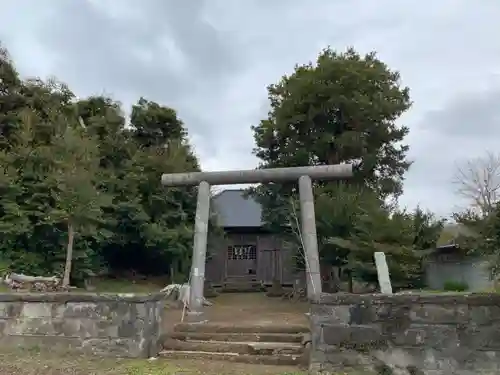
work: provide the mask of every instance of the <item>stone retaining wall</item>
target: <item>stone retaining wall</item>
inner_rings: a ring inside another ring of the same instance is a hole
[[[495,374],[500,373],[500,295],[492,294],[380,295],[324,294],[311,305],[311,355],[310,368],[312,373],[333,372],[364,371],[358,373],[387,375],[396,374],[421,375],[454,374],[452,375]]]
[[[163,294],[148,295],[53,293],[41,294],[19,293],[0,294],[0,347],[15,347],[49,349],[109,356],[132,357],[144,357],[155,356],[159,350],[159,339],[163,309]]]

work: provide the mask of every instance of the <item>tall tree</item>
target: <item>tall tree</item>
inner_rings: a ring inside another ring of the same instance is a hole
[[[43,149],[49,154],[45,155],[52,158],[52,166],[49,176],[54,185],[55,205],[47,216],[56,222],[64,222],[67,230],[67,238],[66,257],[64,270],[63,285],[69,285],[73,259],[75,236],[89,231],[99,226],[99,222],[102,218],[102,207],[107,205],[109,196],[98,189],[99,167],[99,153],[97,141],[87,134],[83,129],[67,125],[63,132],[56,136],[51,147]]]
[[[408,88],[401,86],[399,73],[390,69],[372,53],[362,56],[352,49],[339,53],[329,48],[320,53],[316,62],[297,66],[292,74],[282,77],[279,82],[267,88],[271,107],[267,118],[253,128],[256,145],[254,152],[261,162],[260,168],[334,164],[348,162],[357,164],[355,179],[347,183],[316,183],[316,197],[324,203],[317,204],[318,234],[323,259],[330,263],[345,263],[346,250],[328,242],[328,237],[339,236],[347,238],[355,233],[352,217],[365,217],[366,213],[360,207],[360,202],[370,207],[374,205],[384,212],[383,201],[391,197],[397,198],[401,193],[404,174],[411,164],[406,156],[409,147],[402,143],[409,130],[405,127],[396,125],[396,121],[411,105]],[[284,186],[268,185],[259,187],[252,192],[264,206],[265,221],[273,227],[285,224],[290,211],[287,202],[297,194],[295,185]],[[331,202],[336,202],[336,213],[322,207],[333,207]]]
[[[416,250],[429,250],[437,245],[445,223],[445,219],[437,217],[430,211],[424,211],[421,207],[417,207],[412,213],[408,214],[409,218],[411,221],[414,235],[413,244]]]
[[[253,128],[256,144],[255,154],[261,161],[261,167],[301,165],[317,165],[361,161],[358,178],[383,197],[401,194],[403,176],[410,164],[406,157],[408,146],[401,144],[408,132],[406,127],[396,125],[396,121],[410,107],[409,88],[401,87],[399,73],[390,69],[372,53],[361,56],[352,49],[340,54],[327,48],[319,55],[316,64],[299,65],[291,76],[285,76],[276,84],[269,86],[268,90],[271,107],[268,118]]]
[[[119,220],[119,225],[115,230],[116,239],[109,252],[110,256],[125,261],[123,245],[130,259],[135,259],[140,255],[143,264],[156,273],[169,272],[171,263],[182,273],[189,268],[192,242],[192,227],[190,223],[194,220],[196,199],[194,188],[178,188],[164,189],[159,182],[162,173],[199,170],[198,162],[187,140],[187,132],[182,122],[177,116],[175,110],[142,98],[133,107],[131,117],[131,128],[125,132],[134,148],[127,167],[119,171],[115,180],[117,193],[114,204],[116,209],[113,215]],[[123,243],[120,248],[116,246],[121,240],[126,238],[129,244],[140,242],[144,244],[144,248]],[[129,228],[126,234],[121,232],[125,228]],[[137,228],[133,232],[131,228]]]
[[[185,139],[187,132],[184,127],[182,122],[178,117],[174,109],[160,105],[152,101],[149,101],[144,98],[140,98],[140,100],[132,107],[131,122],[134,128],[134,135],[138,143],[142,146],[162,146],[170,140],[177,139]]]
[[[22,82],[7,51],[0,42],[0,148],[4,149],[9,148],[14,139],[14,134],[20,122],[20,111],[25,105],[25,99],[21,92],[22,86]]]
[[[65,283],[71,275],[72,282],[79,284],[87,270],[99,273],[108,271],[116,275],[128,270],[147,275],[165,275],[173,268],[183,272],[189,270],[196,199],[194,188],[164,190],[160,183],[161,173],[199,170],[199,163],[187,139],[187,131],[174,109],[142,98],[131,109],[130,126],[125,126],[125,116],[121,104],[101,95],[76,100],[69,88],[55,80],[21,79],[6,51],[2,49],[0,53],[0,230],[0,265],[13,271],[39,275],[62,274],[66,263]]]
[[[17,88],[1,99],[7,100],[17,98],[15,106],[0,107],[0,117],[4,116],[8,125],[8,132],[4,134],[2,150],[7,154],[5,158],[10,183],[9,194],[3,198],[2,206],[12,213],[12,207],[18,207],[16,214],[18,220],[13,220],[13,215],[0,215],[2,226],[12,228],[3,237],[3,256],[13,269],[27,273],[42,274],[55,272],[55,260],[59,255],[58,246],[61,242],[59,227],[46,221],[46,213],[54,207],[54,199],[51,195],[54,187],[47,177],[53,160],[42,151],[51,148],[53,138],[61,129],[60,117],[66,117],[66,107],[73,97],[72,93],[64,86],[53,80],[45,83],[40,80],[19,81]],[[26,223],[15,228],[16,221]]]

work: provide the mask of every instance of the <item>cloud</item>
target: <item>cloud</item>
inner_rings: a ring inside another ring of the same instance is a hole
[[[465,140],[473,142],[478,141],[482,143],[496,137],[500,137],[500,86],[487,90],[481,90],[477,92],[471,92],[458,95],[451,100],[443,109],[439,110],[430,111],[427,116],[428,124],[424,124],[424,128],[429,128],[434,125],[434,131],[450,138],[450,143],[454,140],[462,141]]]
[[[327,0],[291,0],[230,2],[222,0],[192,0],[181,4],[172,0],[148,0],[140,3],[132,0],[52,0],[50,8],[34,0],[0,0],[2,11],[0,38],[10,50],[21,72],[28,75],[54,75],[66,82],[79,96],[107,92],[128,106],[142,96],[176,108],[188,127],[203,165],[206,169],[253,168],[257,162],[251,154],[253,142],[250,126],[257,123],[267,111],[266,86],[292,70],[295,64],[314,60],[319,50],[329,45],[342,50],[351,45],[361,52],[376,50],[391,68],[400,70],[404,84],[410,86],[415,106],[400,120],[412,129],[408,140],[415,163],[408,174],[402,204],[412,207],[419,203],[442,214],[452,210],[456,202],[450,180],[455,161],[480,155],[488,148],[495,150],[499,111],[497,105],[500,92],[500,45],[492,39],[498,28],[500,4],[497,0],[485,0],[473,3],[467,0],[416,1],[380,0],[376,2]]]
[[[439,212],[446,212],[452,209],[459,210],[468,204],[458,196],[452,195],[456,188],[452,183],[457,167],[464,164],[468,160],[478,157],[485,156],[488,151],[498,152],[500,136],[500,86],[494,89],[486,89],[457,95],[444,104],[441,109],[431,110],[425,114],[419,122],[420,126],[418,132],[422,140],[413,142],[412,154],[415,162],[408,176],[406,187],[406,199],[413,205],[423,202],[432,202],[431,208]]]

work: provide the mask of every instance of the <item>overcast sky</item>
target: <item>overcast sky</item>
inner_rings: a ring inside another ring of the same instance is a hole
[[[360,52],[376,51],[389,66],[401,72],[404,84],[410,86],[414,107],[401,121],[410,127],[410,156],[415,162],[407,176],[402,204],[413,207],[419,204],[445,216],[459,204],[450,182],[456,161],[483,155],[488,150],[496,151],[500,144],[500,44],[495,36],[500,32],[500,0],[380,0],[374,1],[348,0],[206,0],[175,1],[171,0],[0,0],[0,38],[11,53],[22,75],[53,76],[67,83],[78,96],[106,93],[128,106],[142,96],[177,109],[189,130],[204,170],[252,168],[258,163],[251,153],[253,142],[250,126],[257,123],[267,112],[266,86],[293,70],[294,64],[313,60],[321,49],[329,45],[341,51],[352,45]]]

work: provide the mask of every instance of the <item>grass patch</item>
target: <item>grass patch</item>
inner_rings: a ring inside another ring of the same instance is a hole
[[[106,293],[151,293],[158,292],[166,285],[162,285],[158,280],[142,280],[136,281],[120,279],[99,279],[94,284],[97,292]]]
[[[9,293],[11,290],[4,284],[0,284],[0,293]]]

